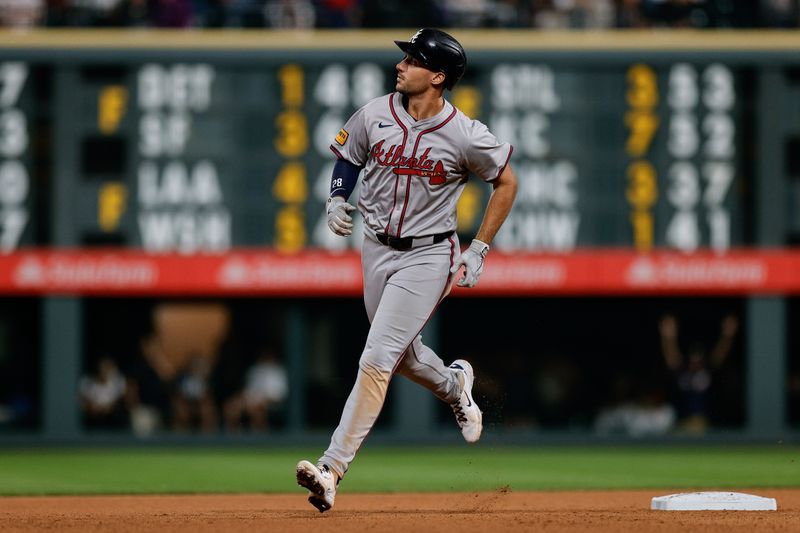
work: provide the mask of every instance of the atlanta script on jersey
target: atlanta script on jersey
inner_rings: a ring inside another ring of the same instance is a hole
[[[500,143],[482,122],[469,118],[447,101],[442,111],[432,118],[416,121],[404,109],[401,93],[392,93],[371,101],[354,113],[337,136],[331,148],[338,157],[364,168],[358,205],[368,228],[377,233],[386,233],[397,237],[430,235],[456,230],[456,204],[471,172],[488,182],[497,178],[507,164],[513,149],[509,143]]]

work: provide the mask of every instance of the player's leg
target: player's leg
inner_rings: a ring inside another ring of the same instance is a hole
[[[472,397],[472,389],[474,381],[474,373],[470,363],[461,359],[457,359],[447,366],[433,350],[423,344],[419,335],[409,348],[396,372],[428,389],[439,399],[449,404],[453,411],[462,435],[467,442],[473,443],[479,441],[482,431],[482,412]]]
[[[328,451],[314,464],[308,461],[300,461],[297,466],[297,480],[300,485],[309,489],[309,502],[322,512],[329,510],[333,506],[338,482],[346,470],[349,461],[339,461],[332,457],[333,453]],[[365,233],[361,254],[362,267],[364,282],[364,301],[370,324],[376,313],[385,284],[390,274],[391,249],[382,245],[372,236]],[[341,415],[341,421],[334,435],[337,440],[344,440],[336,435],[353,416],[353,412],[360,405],[366,406],[370,397],[368,393],[371,389],[359,370],[353,387]],[[381,398],[377,408],[378,412],[383,401]]]
[[[377,260],[376,269],[386,268],[386,282],[380,293],[379,302],[372,317],[372,324],[360,361],[356,382],[346,403],[340,422],[333,435],[330,446],[320,460],[341,477],[347,470],[363,440],[371,429],[382,408],[391,377],[406,350],[430,317],[449,281],[450,256],[454,245],[448,241],[427,247],[399,253],[387,248],[369,250],[373,246],[383,246],[365,239],[364,252],[365,256],[365,291],[372,271],[369,267],[374,259],[370,252],[375,252],[384,259]],[[372,286],[371,291],[381,288]]]
[[[365,235],[362,246],[361,258],[362,264],[364,303],[368,319],[371,325],[381,299],[388,279],[394,272],[393,256],[395,252],[390,248],[381,244],[373,236]]]
[[[449,368],[441,358],[429,347],[422,342],[421,335],[418,335],[409,347],[396,371],[396,373],[420,385],[429,390],[438,398],[447,403],[452,403],[458,399],[461,391],[461,386],[453,369]]]
[[[429,347],[422,342],[422,338],[419,334],[406,351],[395,372],[429,390],[437,397],[450,405],[453,410],[464,437],[468,442],[477,442],[482,432],[482,413],[472,398],[472,388],[474,377],[472,366],[465,360],[456,360],[449,366]],[[452,279],[449,279],[440,301],[450,292]]]
[[[462,387],[455,372],[429,347],[422,342],[422,336],[418,335],[406,351],[395,372],[429,390],[439,399],[449,404],[458,400]],[[441,296],[440,301],[448,295],[452,285],[452,275],[446,283],[446,287]],[[453,235],[453,249],[458,250],[459,246],[458,237]],[[451,257],[445,257],[441,259],[450,263]]]
[[[432,349],[422,343],[421,335],[418,335],[404,354],[396,372],[428,389],[441,400],[450,403],[456,400],[460,391],[459,384],[452,371]],[[391,250],[378,242],[362,252],[364,269],[364,302],[368,318],[371,324],[387,281],[391,273],[391,261],[386,259],[392,256]],[[448,282],[442,298],[449,293],[451,282]],[[441,260],[449,263],[449,256],[442,256]],[[458,249],[458,242],[454,236],[454,247]]]
[[[453,411],[458,425],[465,440],[471,443],[478,441],[482,432],[482,413],[472,397],[472,389],[474,381],[474,374],[471,364],[465,360],[457,359],[447,366],[434,351],[422,343],[421,335],[417,335],[402,357],[395,372],[425,387],[440,399],[449,404]],[[439,301],[449,293],[451,280],[449,278]]]

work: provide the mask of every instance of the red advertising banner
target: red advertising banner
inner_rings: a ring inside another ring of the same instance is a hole
[[[284,254],[262,249],[237,249],[224,254],[183,255],[177,254],[151,254],[140,251],[30,249],[0,256],[0,295],[43,295],[47,294],[111,296],[133,295],[150,296],[206,295],[211,296],[360,296],[362,280],[359,255],[353,252],[335,253],[308,251],[297,254]],[[487,257],[485,270],[477,287],[470,289],[454,288],[453,295],[462,296],[611,295],[708,295],[800,294],[800,251],[773,249],[742,249],[720,254],[708,251],[686,254],[662,251],[639,253],[627,250],[597,249],[562,254],[505,254],[494,251]]]

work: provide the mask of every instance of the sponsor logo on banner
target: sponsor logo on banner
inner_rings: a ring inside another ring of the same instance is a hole
[[[498,287],[531,288],[555,288],[565,285],[568,280],[567,266],[564,260],[558,259],[542,259],[510,260],[498,257],[484,273],[480,283],[486,288]]]
[[[757,258],[664,258],[659,259],[641,258],[633,261],[626,273],[626,281],[631,285],[637,287],[661,286],[669,288],[692,286],[703,287],[759,287],[765,284],[768,278],[768,266],[764,261]]]
[[[24,257],[19,263],[13,274],[13,279],[16,286],[23,288],[61,289],[66,288],[84,289],[101,288],[144,288],[154,286],[158,280],[158,267],[154,262],[137,259],[128,259],[106,256],[93,257],[89,256],[75,257],[54,255],[45,259],[34,256]]]
[[[224,295],[229,294],[290,295],[306,296],[359,295],[362,289],[361,258],[354,252],[332,254],[321,250],[296,254],[281,254],[265,249],[239,251],[227,254],[151,254],[141,251],[114,252],[103,250],[33,250],[0,255],[0,294],[41,294],[56,293],[113,295],[118,294]],[[606,294],[748,294],[759,293],[800,294],[800,252],[780,250],[741,251],[722,255],[710,253],[687,255],[664,253],[641,254],[629,251],[607,250],[551,255],[494,252],[487,259],[487,267],[477,287],[468,290],[455,288],[455,295]]]
[[[220,286],[224,288],[265,288],[290,290],[327,289],[342,289],[361,288],[361,272],[356,262],[328,261],[318,261],[313,258],[286,260],[271,257],[251,258],[233,257],[223,262],[219,269],[217,279]]]

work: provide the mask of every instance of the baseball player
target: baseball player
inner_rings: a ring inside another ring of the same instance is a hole
[[[497,140],[484,124],[467,117],[443,97],[444,89],[452,89],[465,72],[466,54],[457,40],[438,29],[423,28],[407,41],[394,41],[405,54],[397,65],[396,92],[374,99],[355,112],[340,131],[331,146],[336,158],[327,210],[327,225],[336,235],[351,236],[353,206],[347,202],[361,170],[365,170],[357,207],[365,220],[362,256],[365,306],[371,326],[360,360],[356,380],[329,446],[316,463],[303,460],[296,465],[297,483],[309,490],[309,502],[322,513],[332,508],[338,485],[382,409],[391,377],[397,373],[419,384],[452,407],[466,442],[477,442],[482,432],[482,414],[471,394],[474,378],[472,365],[460,358],[448,366],[423,342],[419,334],[441,300],[449,293],[453,279],[463,266],[464,272],[457,285],[471,288],[478,282],[491,241],[511,210],[518,182],[508,163],[513,147]],[[494,186],[477,236],[462,254],[456,233],[456,204],[471,172]]]

